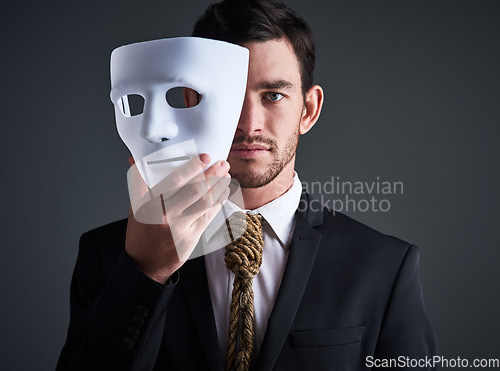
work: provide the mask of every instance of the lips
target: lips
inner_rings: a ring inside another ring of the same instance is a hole
[[[232,145],[232,150],[269,150],[269,147],[263,145],[255,144],[237,144],[233,146]]]
[[[241,157],[256,157],[264,154],[270,151],[270,148],[267,146],[259,144],[245,144],[241,143],[239,144],[233,145],[231,149],[231,152]]]

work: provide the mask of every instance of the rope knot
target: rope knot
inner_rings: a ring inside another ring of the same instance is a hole
[[[226,223],[231,243],[226,246],[225,261],[227,268],[235,274],[231,302],[227,348],[226,371],[234,370],[248,371],[253,350],[254,334],[254,295],[252,287],[253,278],[257,274],[262,263],[263,246],[262,227],[262,216],[237,212],[229,217]],[[239,346],[237,350],[238,337],[240,339]],[[233,236],[240,236],[235,240]]]
[[[232,240],[232,235],[239,235],[241,236],[226,247],[225,260],[227,268],[233,272],[236,276],[247,279],[252,279],[257,274],[262,263],[263,243],[262,233],[261,216],[252,214],[246,214],[242,212],[236,212],[230,216],[226,222]]]

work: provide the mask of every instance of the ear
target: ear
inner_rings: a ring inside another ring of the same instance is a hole
[[[317,121],[320,115],[324,99],[324,95],[323,90],[319,85],[314,85],[306,92],[304,106],[300,123],[300,128],[299,132],[302,135],[308,132],[314,125]]]
[[[197,105],[201,99],[201,95],[193,89],[185,87],[183,90],[183,96],[184,102],[187,108],[193,107]]]

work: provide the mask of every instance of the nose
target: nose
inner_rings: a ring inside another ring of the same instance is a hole
[[[253,135],[258,134],[262,131],[264,126],[264,122],[263,113],[257,100],[252,98],[248,93],[245,96],[241,113],[237,128],[237,132],[242,132],[248,135]]]
[[[152,97],[148,100],[146,100],[144,108],[143,116],[140,133],[142,138],[151,143],[160,143],[175,138],[178,134],[179,129],[174,120],[173,114],[170,111],[164,97]]]

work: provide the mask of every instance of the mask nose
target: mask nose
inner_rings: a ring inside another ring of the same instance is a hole
[[[146,101],[145,103],[140,133],[142,138],[151,143],[160,143],[175,138],[178,134],[179,129],[172,118],[174,118],[170,108],[163,97],[151,97],[150,102]]]

